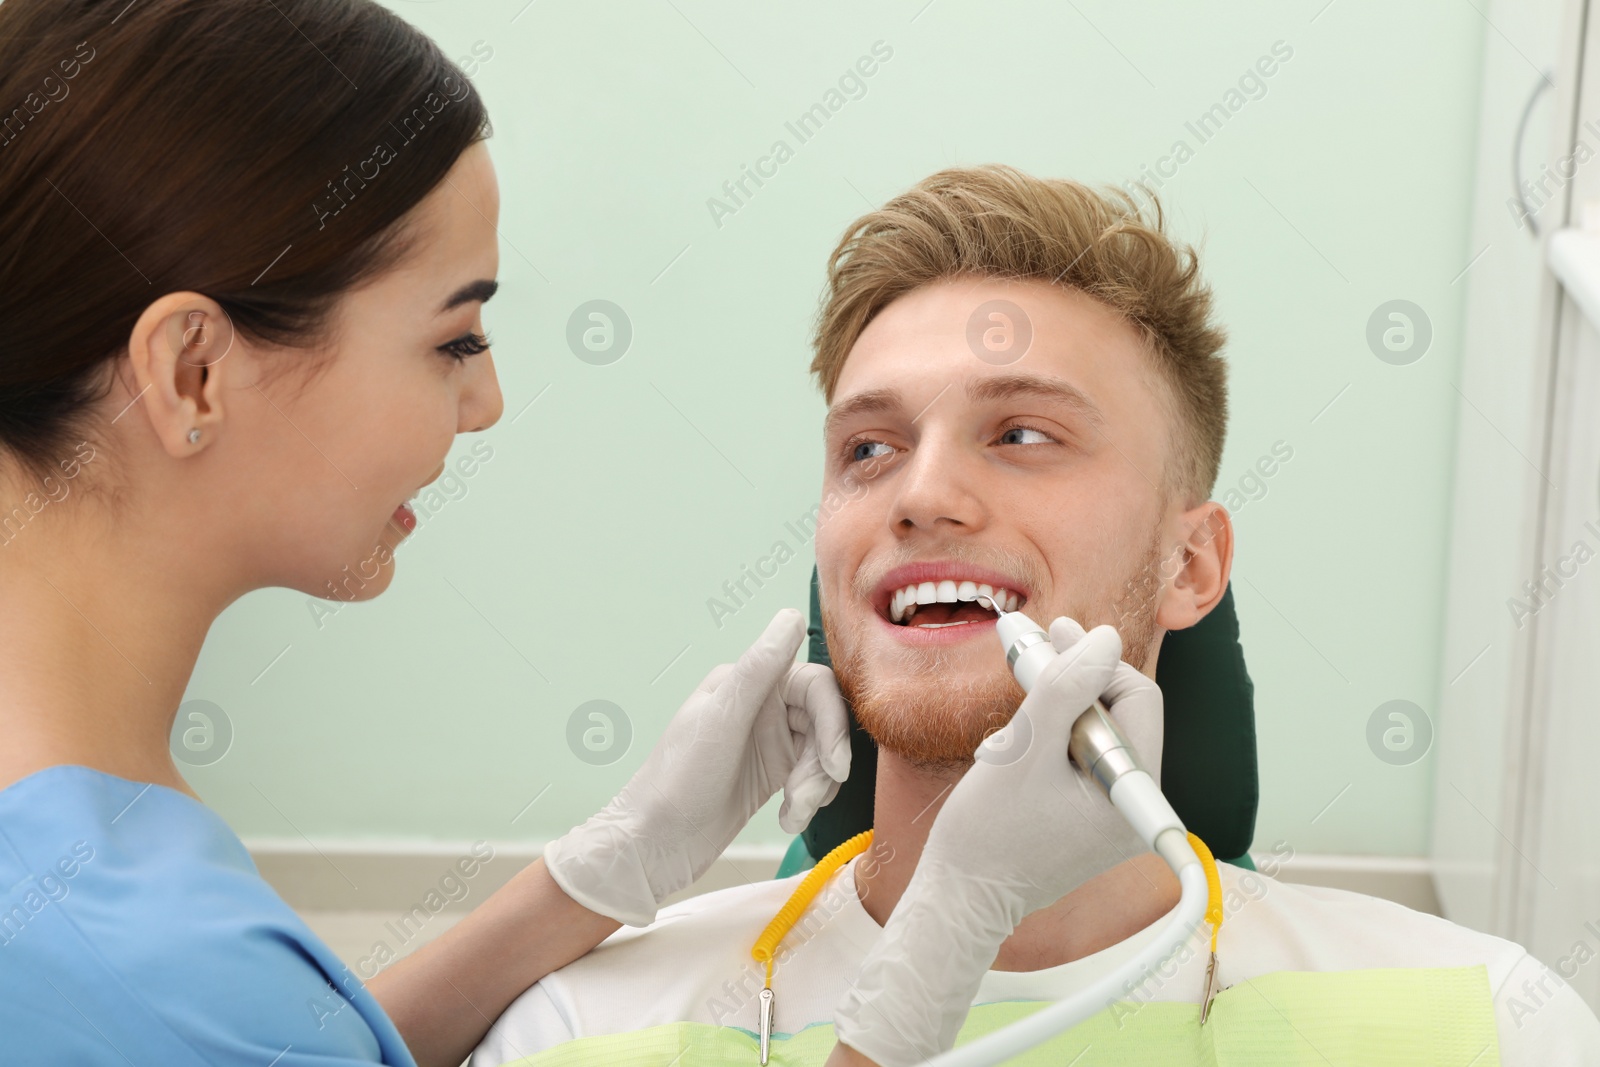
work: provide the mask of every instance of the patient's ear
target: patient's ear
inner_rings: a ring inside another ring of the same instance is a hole
[[[1180,541],[1162,563],[1163,589],[1156,613],[1156,625],[1164,630],[1182,630],[1195,625],[1215,607],[1226,590],[1231,570],[1233,535],[1230,517],[1224,507],[1215,501],[1208,501],[1179,515],[1177,521]]]

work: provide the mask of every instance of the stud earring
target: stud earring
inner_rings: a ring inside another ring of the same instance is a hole
[[[189,430],[188,439],[189,443],[193,444],[197,442],[201,435],[201,431],[197,428]]]

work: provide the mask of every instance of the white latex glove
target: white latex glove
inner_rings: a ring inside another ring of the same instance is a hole
[[[1026,915],[1056,901],[1096,874],[1147,850],[1096,784],[1067,759],[1070,726],[1099,697],[1152,776],[1159,765],[1162,727],[1160,690],[1121,658],[1121,638],[1111,625],[1097,626],[1086,634],[1074,621],[1062,617],[1050,629],[1057,653],[1007,726],[991,735],[976,752],[977,760],[957,784],[936,817],[909,885],[834,1016],[838,1039],[884,1067],[909,1067],[952,1047],[982,979],[1006,939]]]
[[[794,608],[782,609],[736,664],[715,667],[683,704],[638,771],[601,811],[543,849],[548,872],[567,894],[586,908],[632,926],[649,925],[664,898],[692,884],[730,844],[737,833],[781,786],[786,796],[779,812],[780,826],[790,834],[804,829],[818,808],[833,799],[850,768],[849,716],[831,670],[821,664],[792,662],[806,632],[803,616]]]

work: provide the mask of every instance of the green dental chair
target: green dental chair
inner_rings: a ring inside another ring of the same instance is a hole
[[[1165,633],[1157,662],[1156,680],[1163,693],[1164,731],[1161,788],[1185,826],[1203,840],[1218,859],[1254,870],[1247,851],[1253,837],[1259,794],[1253,706],[1253,684],[1245,667],[1231,585],[1213,611],[1192,628]],[[835,847],[872,825],[877,752],[875,745],[851,712],[852,772],[832,802],[819,810],[805,830],[793,840],[778,871],[779,879],[808,869]],[[814,567],[810,592],[809,661],[832,665],[823,634],[819,604],[817,575]]]

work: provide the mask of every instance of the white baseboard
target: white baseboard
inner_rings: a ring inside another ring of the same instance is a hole
[[[313,844],[302,839],[256,838],[245,840],[262,876],[298,911],[403,913],[434,893],[430,907],[436,912],[464,913],[541,855],[542,845],[527,844],[478,846],[475,855],[472,843],[323,841]],[[1299,854],[1279,865],[1275,876],[1279,881],[1329,886],[1393,900],[1419,911],[1440,914],[1431,861],[1426,858],[1311,854]],[[701,880],[673,900],[716,889],[772,878],[783,858],[783,846],[733,846],[719,859]],[[1258,863],[1274,858],[1265,852],[1256,857]]]
[[[542,854],[542,844],[521,843],[502,845],[466,842],[350,841],[327,840],[311,843],[301,838],[245,838],[244,842],[262,875],[294,909],[302,911],[402,911],[423,900],[431,890],[444,902],[443,912],[466,912]],[[673,901],[708,891],[774,877],[785,851],[779,846],[735,846],[729,849],[693,887],[672,897]]]

